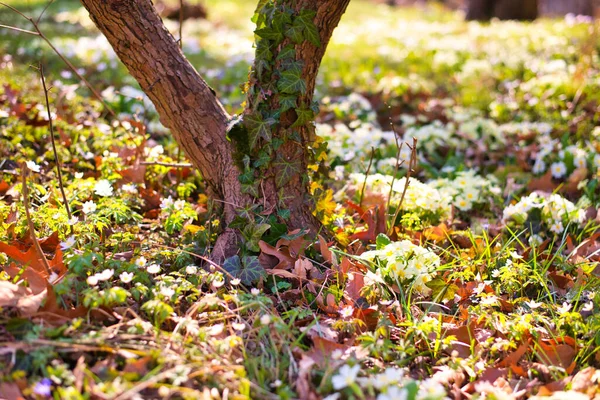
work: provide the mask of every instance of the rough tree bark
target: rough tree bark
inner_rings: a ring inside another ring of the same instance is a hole
[[[466,20],[476,20],[485,21],[495,17],[504,20],[514,19],[517,20],[533,20],[537,18],[538,14],[538,0],[468,0]]]
[[[275,162],[261,172],[258,196],[252,196],[242,190],[240,164],[236,156],[236,142],[228,140],[227,133],[231,118],[224,109],[215,94],[184,56],[174,38],[165,27],[150,0],[81,0],[97,27],[106,37],[120,59],[154,104],[163,124],[170,129],[175,139],[202,175],[212,198],[223,205],[223,220],[227,225],[236,217],[237,209],[256,203],[263,207],[263,212],[272,212],[279,208],[288,208],[291,218],[285,222],[291,228],[308,228],[315,232],[320,228],[312,214],[306,177],[307,163],[307,147],[314,138],[314,129],[310,123],[304,124],[294,131],[300,136],[284,142],[273,157],[298,167],[298,173],[282,185],[276,183],[279,172]],[[297,11],[307,10],[314,11],[314,21],[320,41],[320,47],[306,40],[296,44],[288,39],[276,51],[282,51],[290,43],[295,49],[295,59],[302,64],[301,74],[307,87],[298,100],[298,104],[311,104],[318,70],[330,38],[350,0],[284,0],[277,2]],[[212,256],[219,261],[235,253],[237,240],[236,232],[228,228],[219,239]],[[282,113],[279,123],[273,127],[272,138],[285,138],[289,128],[299,117],[293,108]],[[280,107],[277,95],[264,99],[275,110]],[[252,76],[256,76],[257,65],[254,64]],[[248,108],[244,114],[252,112]],[[249,108],[253,99],[249,99]]]

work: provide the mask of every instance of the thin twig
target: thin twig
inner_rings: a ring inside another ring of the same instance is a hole
[[[390,116],[390,124],[392,128],[394,135],[395,141],[397,148],[396,160],[396,164],[394,173],[390,187],[390,190],[388,194],[388,199],[386,207],[386,216],[389,215],[391,199],[392,198],[393,188],[394,183],[399,170],[400,165],[404,165],[404,160],[400,161],[401,152],[405,142],[399,143],[399,136],[392,121]]]
[[[179,3],[180,3],[179,18],[179,43],[180,49],[183,49],[183,35],[182,33],[183,29],[184,15],[184,0],[180,0]]]
[[[51,269],[43,251],[36,237],[35,232],[35,228],[31,216],[29,208],[29,196],[27,184],[27,174],[28,168],[24,162],[21,167],[22,169],[22,192],[23,200],[26,216],[27,221],[32,241],[35,248],[49,277],[51,276]]]
[[[362,207],[362,203],[369,173],[373,162],[374,154],[375,149],[372,146],[371,151],[371,155],[368,166],[366,172],[365,177],[361,191],[359,201],[359,206]]]
[[[70,222],[72,216],[67,197],[64,188],[61,169],[61,165],[55,141],[54,134],[52,118],[49,102],[48,91],[45,80],[43,66],[40,62],[39,69],[40,75],[44,92],[49,123],[49,127],[52,146],[56,165],[59,187],[61,192],[68,217]],[[74,226],[70,225],[70,233],[73,234],[73,227]]]
[[[417,139],[413,137],[413,144],[411,148],[411,155],[406,177],[405,176],[406,181],[401,197],[400,201],[398,205],[395,213],[388,230],[388,236],[392,235],[394,231],[394,227],[400,211],[408,188],[413,169],[416,165],[417,157],[416,151],[417,145]]]
[[[150,166],[155,165],[168,167],[177,168],[192,168],[193,166],[192,164],[186,163],[176,163],[156,162],[140,162],[140,165],[146,165]]]
[[[39,36],[39,33],[32,31],[27,30],[16,27],[0,24],[0,28],[4,28],[16,31],[21,33],[25,33],[36,36]]]

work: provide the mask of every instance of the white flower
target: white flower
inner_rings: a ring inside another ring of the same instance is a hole
[[[136,194],[137,192],[135,185],[131,184],[124,184],[121,188],[122,191],[127,193]]]
[[[592,301],[588,301],[590,302],[585,303],[581,309],[581,311],[588,312],[593,311],[594,307],[594,305]]]
[[[266,325],[270,324],[271,320],[271,319],[270,315],[266,314],[265,314],[260,317],[260,322],[262,325]]]
[[[531,309],[535,309],[540,307],[544,304],[540,302],[536,302],[535,300],[533,300],[524,303]]]
[[[109,197],[113,195],[113,189],[109,181],[104,179],[97,182],[94,187],[94,191],[98,196],[105,197]]]
[[[432,379],[428,379],[423,381],[422,381],[419,387],[419,391],[417,395],[417,399],[429,399],[429,400],[446,398],[446,391],[443,385],[439,383]]]
[[[388,367],[383,373],[376,375],[374,381],[374,385],[377,389],[381,390],[389,386],[394,384],[398,384],[404,376],[404,371],[401,369]]]
[[[167,197],[169,198],[163,198],[161,201],[160,207],[161,209],[165,209],[170,207],[173,206],[174,202],[171,196]]]
[[[232,279],[230,283],[235,286],[239,285],[241,283],[241,279],[237,278],[233,279]]]
[[[169,287],[162,287],[160,290],[160,294],[168,298],[169,298],[175,294],[175,290]]]
[[[346,364],[342,366],[339,370],[337,375],[333,376],[332,381],[333,386],[335,390],[340,390],[355,383],[357,378],[358,373],[360,370],[360,365],[356,365],[352,367]]]
[[[94,286],[98,284],[99,279],[98,279],[97,275],[92,275],[87,278],[86,281],[90,286]]]
[[[135,265],[140,268],[141,268],[145,266],[147,262],[146,258],[142,256],[137,259],[136,258]]]
[[[515,251],[510,251],[510,256],[514,259],[521,259],[524,257],[520,255]]]
[[[188,265],[185,270],[186,274],[191,275],[195,275],[197,272],[197,267],[194,265]]]
[[[225,282],[221,279],[217,279],[213,281],[212,280],[211,284],[213,287],[218,289],[219,288],[223,286]]]
[[[256,288],[252,288],[251,290],[251,294],[256,296],[260,294],[260,289]]]
[[[67,250],[74,246],[76,242],[75,237],[76,236],[69,236],[71,237],[67,238],[65,242],[61,242],[60,245],[61,250]]]
[[[554,178],[560,178],[564,176],[566,174],[567,170],[566,165],[562,162],[556,162],[552,164],[551,165],[551,173]]]
[[[79,221],[78,217],[77,216],[73,216],[67,221],[68,223],[68,225],[72,226],[78,223]]]
[[[571,310],[572,305],[567,303],[568,302],[563,302],[562,306],[557,309],[557,310],[559,313],[560,314],[565,314]]]
[[[545,172],[546,170],[546,163],[540,158],[541,159],[537,159],[534,164],[532,170],[534,174],[541,174]]]
[[[233,329],[237,331],[241,331],[245,329],[246,325],[243,323],[232,323],[232,325]]]
[[[544,241],[542,237],[541,236],[537,234],[533,234],[528,240],[529,245],[533,247],[533,246],[537,246],[541,245]]]
[[[151,264],[146,268],[147,272],[151,274],[155,274],[160,272],[160,266],[157,264]]]
[[[27,161],[26,164],[27,168],[32,171],[35,172],[39,173],[40,171],[40,166],[33,161]]]
[[[276,388],[281,386],[282,385],[282,381],[278,379],[276,380],[272,383],[271,382],[270,386]]]
[[[550,231],[555,232],[553,233],[559,234],[563,232],[565,230],[561,221],[554,221],[554,222],[550,227]]]
[[[173,205],[175,209],[180,211],[183,210],[186,203],[184,200],[178,200],[174,202]]]
[[[114,272],[114,270],[112,269],[104,269],[100,274],[96,274],[97,278],[101,281],[105,281],[109,279],[113,276]]]
[[[83,178],[84,175],[83,172],[76,172],[74,175],[74,176],[76,179],[80,179]]]
[[[461,210],[463,211],[467,211],[471,209],[472,207],[472,203],[467,199],[463,197],[460,197],[455,200],[455,206]]]
[[[133,273],[123,272],[119,275],[119,277],[122,283],[128,283],[132,281],[134,275]]]
[[[407,389],[398,387],[399,386],[390,386],[386,391],[386,393],[382,393],[377,396],[377,400],[406,400],[408,397],[408,393]]]
[[[344,318],[348,318],[352,317],[354,310],[355,309],[351,306],[349,306],[342,308],[339,312],[343,319]]]
[[[93,212],[96,211],[97,207],[96,203],[95,202],[90,200],[84,203],[83,202],[82,209],[83,213],[88,214]]]

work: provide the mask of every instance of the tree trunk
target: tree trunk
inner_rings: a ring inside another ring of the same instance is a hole
[[[538,14],[538,0],[469,0],[466,18],[469,20],[477,20],[484,21],[489,20],[494,17],[503,20],[533,20],[537,18]]]
[[[592,0],[571,0],[567,1],[561,0],[542,0],[541,9],[543,14],[554,16],[562,16],[571,13],[577,15],[586,15],[590,16],[594,15],[594,5]]]
[[[97,27],[106,37],[120,59],[154,104],[163,124],[170,129],[175,139],[204,177],[210,197],[223,205],[223,221],[228,225],[241,209],[257,205],[264,214],[285,208],[290,211],[290,218],[284,222],[291,228],[308,228],[315,232],[321,227],[312,213],[307,180],[308,147],[314,140],[314,126],[307,110],[312,101],[317,73],[328,42],[350,0],[291,0],[279,1],[277,6],[292,10],[298,15],[298,28],[291,34],[304,31],[313,33],[311,19],[317,31],[309,40],[292,40],[286,36],[277,44],[267,40],[257,46],[257,55],[248,92],[248,106],[243,115],[244,122],[236,124],[232,130],[232,119],[223,108],[216,95],[183,55],[172,35],[166,29],[150,0],[81,0]],[[280,54],[284,51],[295,56],[291,66],[300,72],[304,85],[292,103],[289,94],[277,94],[278,81],[287,73],[295,77],[282,63],[287,59]],[[213,258],[219,261],[236,252],[237,234],[228,228],[217,243]],[[252,140],[253,146],[248,147],[246,141],[253,126],[249,121],[256,121],[258,109],[263,114],[272,114],[278,117],[260,127],[263,138]],[[256,64],[264,61],[264,52],[258,53],[270,44],[267,54],[272,54],[269,74],[264,73],[265,65]],[[258,156],[263,157],[262,168],[254,170],[248,167],[256,164]],[[279,114],[283,97],[291,107]],[[271,80],[267,88],[265,79],[268,74]],[[259,150],[264,148],[268,159]],[[231,141],[227,137],[230,128]],[[289,53],[291,47],[295,54]]]

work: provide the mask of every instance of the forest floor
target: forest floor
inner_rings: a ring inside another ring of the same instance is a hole
[[[320,159],[311,185],[319,216],[336,240],[307,241],[303,231],[288,232],[273,215],[240,220],[245,240],[239,254],[220,266],[205,262],[221,226],[200,177],[187,163],[148,101],[75,0],[52,3],[38,23],[40,29],[101,95],[111,114],[40,37],[0,27],[0,398],[110,399],[187,398],[377,399],[508,398],[543,396],[578,399],[600,394],[600,73],[598,25],[582,18],[517,22],[465,23],[460,14],[437,9],[400,9],[354,0],[332,40],[318,79],[317,96],[321,106],[316,132],[329,149]],[[183,50],[232,112],[239,111],[253,50],[252,1],[208,0],[208,20],[187,20],[183,28]],[[44,63],[59,165],[53,152],[45,100],[37,65]],[[40,0],[9,0],[10,5],[36,19],[46,4]],[[0,9],[0,24],[33,30],[31,23],[5,7]],[[168,28],[177,36],[177,22],[167,21]],[[407,181],[411,156],[415,163]]]

